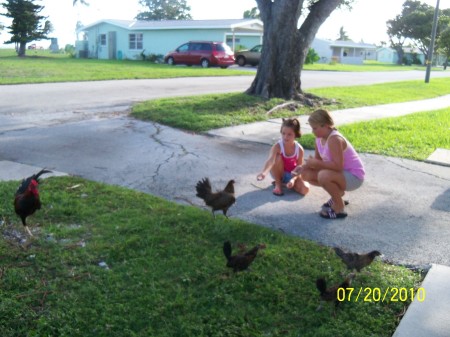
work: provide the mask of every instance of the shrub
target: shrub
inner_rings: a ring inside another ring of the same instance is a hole
[[[309,48],[308,53],[305,60],[305,64],[312,64],[318,61],[320,58],[316,51],[312,48]]]

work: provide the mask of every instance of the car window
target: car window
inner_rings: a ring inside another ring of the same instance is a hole
[[[200,44],[198,43],[190,43],[190,51],[196,51],[200,49]]]
[[[233,54],[232,50],[231,49],[228,45],[224,44],[218,44],[216,45],[216,49],[217,51],[226,52],[228,54]]]
[[[189,49],[189,44],[186,44],[182,45],[179,47],[177,49],[178,52],[187,52]]]
[[[206,51],[211,51],[212,49],[212,48],[211,44],[207,43],[202,43],[201,46],[201,50]]]
[[[250,50],[253,52],[261,52],[262,48],[262,45],[258,45],[254,47]]]

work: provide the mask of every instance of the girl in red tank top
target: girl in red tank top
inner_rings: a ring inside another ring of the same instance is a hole
[[[275,186],[273,190],[273,194],[279,196],[283,195],[282,186],[285,183],[287,188],[292,189],[305,196],[309,191],[309,183],[305,182],[300,175],[296,176],[292,176],[291,171],[293,171],[295,167],[303,164],[304,151],[301,145],[295,139],[301,137],[300,128],[300,122],[295,118],[293,119],[283,119],[280,131],[281,135],[281,139],[277,143],[273,145],[270,151],[269,156],[261,172],[257,176],[257,180],[263,180],[270,171],[271,174],[275,181],[274,182]]]

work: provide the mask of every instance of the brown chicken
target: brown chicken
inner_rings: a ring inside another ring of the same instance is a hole
[[[204,200],[207,206],[211,207],[213,216],[215,217],[215,211],[221,210],[226,218],[227,216],[227,212],[230,207],[234,204],[236,200],[234,194],[234,180],[230,180],[222,191],[212,192],[211,182],[210,184],[209,178],[204,178],[197,183],[196,188],[197,193],[196,196]]]
[[[35,174],[23,180],[22,180],[21,184],[15,193],[14,206],[16,214],[19,215],[26,230],[29,235],[33,236],[30,230],[27,225],[26,220],[27,217],[35,213],[35,211],[41,208],[41,205],[38,188],[39,182],[39,177],[43,174],[53,172],[45,169],[43,169],[36,174]]]
[[[230,241],[225,241],[223,247],[223,251],[226,258],[227,262],[226,266],[232,268],[234,272],[242,271],[247,269],[256,257],[259,250],[265,248],[265,245],[261,244],[257,245],[253,248],[247,252],[242,254],[232,255],[232,249]]]
[[[334,249],[336,253],[342,260],[349,270],[353,270],[355,269],[359,272],[365,267],[372,263],[376,256],[380,256],[382,254],[376,250],[370,252],[366,254],[361,254],[350,252],[344,252],[340,247],[335,247]]]
[[[351,283],[356,274],[352,273],[347,276],[345,280],[339,284],[334,285],[328,288],[326,282],[324,278],[318,278],[316,281],[316,286],[320,293],[321,302],[317,310],[317,311],[321,309],[323,301],[330,302],[334,302],[333,316],[335,315],[335,311],[338,306],[340,302],[338,299],[338,289],[343,288],[345,289],[350,287]],[[343,297],[346,298],[346,293]]]

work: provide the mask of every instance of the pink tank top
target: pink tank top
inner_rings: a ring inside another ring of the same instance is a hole
[[[293,143],[295,143],[295,147],[294,154],[290,156],[286,156],[284,147],[282,139],[281,141],[281,138],[278,142],[279,145],[281,150],[281,156],[283,161],[284,167],[284,171],[287,172],[292,172],[297,165],[297,162],[299,157],[299,153],[300,149],[302,149],[301,145],[296,141]]]
[[[326,143],[322,146],[321,138],[316,138],[316,147],[320,156],[323,161],[331,161],[331,154],[328,145],[328,139],[333,136],[338,136],[344,139],[346,143],[346,148],[343,153],[344,159],[344,169],[363,181],[365,174],[365,172],[363,164],[360,158],[349,141],[344,137],[337,130],[333,130],[330,134],[328,138]]]

